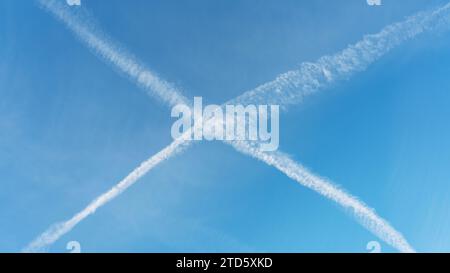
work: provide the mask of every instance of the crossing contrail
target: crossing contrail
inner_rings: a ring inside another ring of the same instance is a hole
[[[302,98],[328,86],[334,81],[347,77],[355,72],[363,70],[370,64],[401,43],[437,26],[448,24],[450,3],[430,12],[423,12],[410,17],[402,22],[390,25],[377,34],[365,36],[363,40],[335,55],[321,57],[317,63],[303,63],[299,69],[281,75],[273,81],[245,93],[239,97],[224,104],[239,103],[253,104],[258,103],[288,105],[301,102]],[[366,205],[327,180],[313,174],[301,165],[280,152],[267,153],[261,151],[258,147],[246,142],[233,141],[228,143],[238,150],[276,168],[291,178],[303,185],[334,201],[352,212],[355,217],[370,231],[390,245],[402,252],[415,252],[402,235]],[[110,190],[99,197],[68,221],[54,225],[27,246],[23,251],[28,252],[38,251],[56,241],[85,218],[110,201],[136,182],[155,166],[191,145],[183,136],[146,161]],[[57,6],[54,0],[39,0],[47,9],[58,17],[79,35],[76,29],[87,29],[72,16],[59,10],[63,7]],[[176,101],[183,101],[187,100],[175,89],[171,88],[171,93],[176,100],[162,99],[172,105]],[[164,90],[152,90],[158,95],[165,95]],[[166,83],[158,78],[154,75],[157,81]],[[159,89],[157,84],[151,88]],[[80,26],[75,29],[69,26]],[[111,61],[115,66],[119,63]],[[190,134],[190,130],[183,135]]]

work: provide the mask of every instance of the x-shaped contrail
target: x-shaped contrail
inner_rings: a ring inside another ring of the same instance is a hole
[[[224,104],[255,104],[259,102],[269,104],[280,104],[284,106],[300,102],[304,96],[311,94],[328,86],[338,80],[349,76],[364,69],[370,64],[401,43],[414,37],[443,23],[447,24],[450,7],[450,3],[433,11],[420,13],[410,17],[402,22],[390,25],[377,34],[365,36],[361,41],[337,54],[320,58],[316,63],[303,63],[299,69],[281,75],[273,81],[247,92],[235,99]],[[356,218],[370,231],[390,245],[402,252],[414,252],[414,250],[398,231],[391,227],[388,222],[379,216],[370,208],[356,198],[325,179],[313,174],[301,165],[280,152],[262,152],[257,144],[244,141],[225,141],[239,151],[274,167],[299,183],[336,202],[353,213]],[[71,12],[62,4],[54,0],[39,0],[42,5],[60,20],[91,48],[108,62],[116,67],[152,95],[160,99],[167,105],[171,106],[189,101],[180,92],[169,83],[161,79],[136,59],[110,42],[100,31],[80,22],[78,17]],[[192,132],[188,131],[181,137],[143,163],[113,188],[96,199],[83,210],[67,221],[54,225],[26,247],[23,251],[38,251],[54,242],[88,216],[124,191],[154,167],[165,160],[188,147],[192,143],[185,138]]]

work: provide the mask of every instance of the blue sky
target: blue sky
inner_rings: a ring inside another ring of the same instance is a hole
[[[32,1],[3,0],[0,4],[0,167],[2,189],[0,193],[0,252],[19,251],[52,223],[67,219],[120,180],[142,161],[171,142],[170,130],[173,120],[168,109],[149,97],[131,82],[102,61],[74,37],[72,33]],[[450,251],[449,165],[450,161],[449,93],[450,31],[423,35],[397,48],[363,72],[313,97],[281,114],[280,148],[315,172],[339,184],[375,209],[405,236],[418,251]],[[169,160],[151,172],[125,193],[84,221],[50,248],[50,252],[65,252],[67,241],[79,241],[84,252],[220,252],[254,251],[259,252],[366,252],[366,243],[378,239],[362,227],[340,207],[292,181],[274,169],[245,156],[218,142],[198,144],[185,153]],[[313,61],[325,54],[332,54],[359,40],[364,34],[377,32],[384,26],[403,19],[407,15],[447,2],[435,0],[383,1],[383,7],[369,7],[364,0],[332,1],[213,1],[104,1],[84,0],[81,5],[96,18],[96,22],[106,33],[167,80],[175,83],[188,97],[202,96],[207,103],[221,103],[265,82],[305,61]],[[394,250],[381,242],[383,252]]]

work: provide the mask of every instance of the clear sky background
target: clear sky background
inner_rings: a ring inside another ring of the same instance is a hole
[[[19,251],[54,222],[66,220],[124,177],[141,162],[171,142],[170,130],[173,120],[168,109],[152,99],[96,56],[74,37],[72,33],[31,0],[1,0],[0,8],[0,252]],[[450,76],[450,31],[423,35],[397,48],[363,72],[313,97],[281,114],[280,148],[315,172],[339,184],[372,207],[402,233],[418,251],[450,251]],[[219,142],[201,143],[156,168],[125,193],[89,217],[50,248],[50,252],[66,252],[66,243],[73,240],[80,242],[83,252],[210,252],[311,252],[366,252],[366,243],[377,239],[337,205],[292,181],[274,169],[241,154]],[[323,55],[334,53],[357,41],[365,34],[378,32],[382,27],[423,9],[432,8],[447,2],[443,0],[384,0],[381,7],[369,7],[365,0],[331,1],[327,0],[213,1],[84,0],[81,7],[89,10],[104,31],[167,80],[175,83],[189,97],[202,96],[207,103],[221,103],[296,67],[302,61],[313,61]],[[394,251],[380,240],[383,252]]]

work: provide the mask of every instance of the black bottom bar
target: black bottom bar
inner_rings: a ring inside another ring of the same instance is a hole
[[[230,254],[106,254],[1,254],[0,259],[4,268],[8,268],[6,264],[11,263],[16,270],[23,266],[30,266],[36,270],[44,269],[77,270],[76,272],[89,272],[96,268],[103,269],[123,270],[127,272],[138,269],[143,272],[308,272],[343,269],[348,270],[354,269],[366,271],[371,270],[385,270],[393,264],[398,264],[404,269],[411,268],[418,269],[416,267],[431,264],[436,267],[441,262],[445,267],[446,261],[450,259],[450,254]]]

